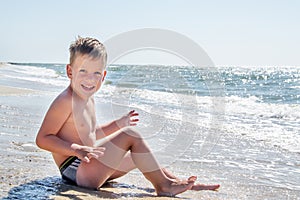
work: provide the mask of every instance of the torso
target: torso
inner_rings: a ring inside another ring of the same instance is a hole
[[[56,136],[63,140],[71,143],[75,143],[81,145],[89,146],[93,146],[96,139],[96,119],[94,107],[94,101],[92,97],[86,102],[78,101],[74,98],[70,97],[72,105],[72,110],[69,116]],[[60,155],[58,154],[52,153],[54,160],[59,167],[69,156]]]

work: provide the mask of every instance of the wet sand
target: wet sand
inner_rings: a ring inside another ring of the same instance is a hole
[[[21,88],[6,86],[0,85],[0,96],[16,95],[20,95],[25,94],[32,93],[35,91],[28,89]]]
[[[100,199],[155,199],[159,200],[170,199],[218,199],[216,200],[226,199],[297,199],[297,192],[290,191],[283,188],[279,188],[261,185],[240,185],[231,187],[232,182],[222,184],[221,188],[218,192],[208,191],[202,191],[198,192],[188,191],[173,198],[169,197],[157,197],[149,182],[144,179],[138,172],[135,172],[108,184],[104,185],[99,191],[81,188],[63,183],[61,179],[54,163],[52,162],[51,157],[48,153],[40,150],[29,144],[25,145],[20,143],[12,143],[8,145],[1,144],[1,147],[6,146],[7,153],[0,167],[1,171],[0,188],[1,186],[0,198],[7,199],[49,199],[62,200],[79,199],[83,200]],[[5,153],[2,148],[1,155]]]
[[[103,186],[99,191],[69,185],[63,182],[55,165],[51,160],[51,156],[46,152],[40,150],[31,144],[13,143],[6,145],[1,144],[1,147],[6,146],[7,151],[5,161],[6,164],[0,164],[1,173],[0,186],[2,190],[0,193],[0,198],[7,199],[53,199],[57,200],[78,199],[86,200],[95,199],[118,199],[122,198],[129,199],[181,199],[189,199],[189,195],[191,198],[191,192],[187,192],[187,194],[182,194],[175,198],[167,197],[157,197],[155,192],[150,183],[145,180],[139,172],[134,172],[124,177],[108,183]],[[1,149],[2,156],[5,152]]]

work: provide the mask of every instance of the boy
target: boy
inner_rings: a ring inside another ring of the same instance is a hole
[[[66,67],[67,76],[70,80],[70,84],[53,102],[45,116],[44,120],[37,135],[36,140],[37,145],[41,148],[51,152],[64,180],[76,185],[89,188],[99,188],[108,180],[120,177],[132,169],[137,167],[143,174],[153,185],[156,191],[157,195],[166,196],[174,196],[187,190],[191,189],[196,190],[207,189],[216,190],[220,185],[194,185],[196,177],[192,176],[187,180],[181,181],[164,169],[161,169],[145,142],[137,132],[129,128],[129,126],[135,126],[138,121],[137,117],[138,113],[131,111],[126,115],[108,124],[101,126],[96,126],[96,119],[93,94],[99,90],[106,76],[106,63],[107,55],[104,46],[98,40],[91,38],[79,38],[70,46],[70,62]],[[130,151],[130,155],[126,153]]]

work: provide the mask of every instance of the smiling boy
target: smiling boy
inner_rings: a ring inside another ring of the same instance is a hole
[[[100,88],[106,76],[106,63],[107,55],[104,46],[97,39],[91,38],[83,38],[79,37],[70,47],[70,62],[66,67],[67,75],[70,80],[69,86],[54,100],[46,114],[36,138],[36,142],[39,147],[51,152],[56,164],[59,168],[63,179],[75,185],[90,188],[99,188],[108,180],[122,176],[132,169],[137,167],[143,174],[153,185],[158,195],[165,196],[173,196],[189,189],[199,190],[204,189],[217,189],[219,185],[193,185],[197,178],[193,176],[184,181],[180,181],[170,173],[160,167],[147,145],[140,135],[129,126],[136,126],[138,113],[131,111],[126,115],[110,123],[100,126],[96,124],[95,104],[93,96]]]

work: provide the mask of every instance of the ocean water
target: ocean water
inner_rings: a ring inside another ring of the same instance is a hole
[[[300,156],[300,68],[291,66],[239,67],[234,66],[230,67],[204,68],[188,66],[130,65],[112,65],[107,68],[108,72],[105,83],[95,97],[96,101],[101,105],[107,105],[104,110],[100,105],[97,109],[98,122],[103,122],[119,116],[135,108],[140,114],[140,123],[136,128],[140,131],[151,147],[161,163],[175,169],[184,176],[186,168],[186,162],[194,173],[203,174],[202,179],[207,181],[216,180],[227,187],[222,195],[232,195],[232,190],[253,185],[257,186],[284,188],[286,193],[279,192],[284,198],[289,196],[290,191],[296,192],[296,198],[300,191]],[[61,91],[68,85],[69,81],[65,74],[65,64],[12,63],[0,66],[0,85],[29,89],[35,91],[31,96],[40,96],[42,100],[47,96],[44,107]],[[7,112],[13,112],[6,106],[3,99],[0,103],[1,109]],[[2,135],[9,131],[9,127],[4,127],[1,131]],[[207,168],[212,173],[206,174]]]
[[[105,84],[96,95],[97,101],[111,104],[111,113],[117,115],[114,111],[114,107],[123,106],[134,109],[138,109],[146,114],[142,116],[142,127],[155,126],[155,118],[147,115],[153,114],[160,120],[172,120],[181,126],[182,122],[194,124],[203,129],[214,129],[214,123],[218,123],[220,131],[240,135],[262,141],[274,146],[282,148],[288,151],[300,153],[300,76],[300,67],[219,67],[216,72],[209,69],[184,66],[163,66],[113,65],[108,67],[108,73]],[[65,64],[26,64],[18,63],[0,68],[1,72],[0,84],[49,92],[59,92],[68,85],[68,80],[65,74]],[[212,121],[219,117],[219,122]],[[156,127],[158,132],[163,130]],[[6,81],[13,78],[15,81]],[[216,82],[214,86],[210,84]]]

